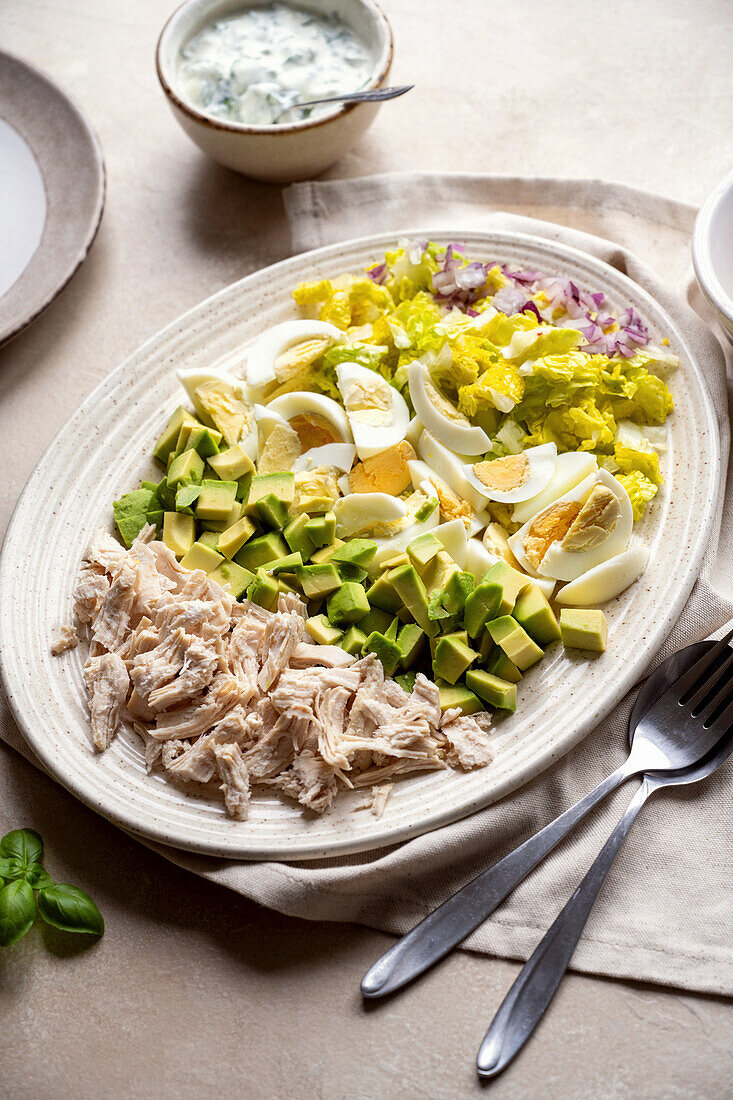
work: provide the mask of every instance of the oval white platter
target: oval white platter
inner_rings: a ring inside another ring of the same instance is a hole
[[[86,647],[53,658],[49,647],[61,624],[72,622],[72,591],[78,566],[92,533],[100,526],[110,527],[112,499],[156,473],[150,456],[154,439],[181,396],[174,369],[225,363],[240,373],[247,345],[265,328],[297,314],[289,293],[298,282],[362,269],[394,242],[394,235],[366,238],[296,256],[243,279],[199,305],[151,339],[104,380],[52,442],[28,482],[10,524],[0,564],[0,655],[4,688],[24,736],[54,777],[85,803],[125,829],[161,843],[232,859],[313,859],[383,847],[464,817],[533,779],[585,736],[637,681],[678,616],[697,575],[719,486],[719,439],[712,404],[694,354],[669,317],[651,297],[622,274],[578,251],[523,234],[431,233],[439,241],[462,240],[471,256],[569,276],[585,289],[604,291],[615,306],[633,305],[649,324],[655,342],[667,335],[682,364],[671,383],[676,403],[663,464],[666,481],[638,532],[652,551],[644,577],[608,606],[609,650],[594,660],[566,652],[557,643],[520,684],[518,713],[496,725],[494,763],[469,774],[451,770],[423,774],[397,783],[381,818],[353,807],[364,795],[345,793],[331,810],[317,819],[269,791],[255,796],[247,822],[232,822],[218,802],[185,794],[160,776],[147,776],[137,737],[125,731],[102,756],[91,751],[81,671]]]

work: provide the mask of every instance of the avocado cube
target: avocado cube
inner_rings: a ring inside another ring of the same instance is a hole
[[[173,453],[174,457],[188,449],[197,449],[189,443],[192,432],[199,427],[203,427],[197,417],[191,414],[187,414],[183,421],[179,431]]]
[[[240,549],[255,532],[255,525],[249,517],[243,516],[218,536],[217,549],[230,561]]]
[[[321,548],[329,545],[333,543],[335,538],[336,524],[336,519],[335,515],[331,510],[322,515],[308,520],[304,526],[304,531],[317,548]],[[345,545],[342,541],[341,548]]]
[[[321,564],[329,561],[332,554],[336,548],[344,544],[343,539],[335,538],[332,544],[323,546],[312,553],[310,559],[312,563]]]
[[[293,504],[295,493],[295,474],[288,472],[253,476],[250,484],[246,507],[248,514],[252,514],[257,502],[267,496],[274,495],[287,505]]]
[[[375,631],[383,634],[389,627],[392,620],[392,616],[384,610],[377,608],[371,608],[369,612],[360,621],[360,628],[367,635]]]
[[[315,547],[312,541],[305,531],[305,527],[309,520],[307,515],[300,515],[289,521],[282,532],[285,540],[292,551],[300,553],[303,561],[306,561],[311,555]]]
[[[436,555],[444,551],[444,546],[440,541],[431,531],[419,536],[407,545],[407,553],[413,565],[420,570],[423,570]]]
[[[517,691],[516,684],[505,681],[482,670],[469,670],[466,674],[466,685],[491,706],[511,712],[516,710]]]
[[[563,645],[567,648],[576,648],[601,653],[606,650],[607,642],[607,623],[604,613],[598,609],[562,608],[560,614],[560,627]]]
[[[353,656],[361,656],[363,648],[367,640],[367,636],[358,626],[351,626],[345,633],[340,642],[341,648]]]
[[[200,544],[207,547],[212,550],[218,551],[218,542],[220,537],[219,533],[212,531],[202,531],[195,545]]]
[[[448,633],[443,635],[446,639],[458,641],[467,646],[469,646],[469,638],[467,632],[465,631],[456,631],[452,633]],[[439,636],[429,639],[431,659],[434,659],[435,653],[438,643],[441,639]]]
[[[437,643],[433,660],[433,668],[435,675],[454,685],[474,661],[478,660],[479,654],[463,642],[452,636],[443,636]]]
[[[487,624],[487,628],[494,642],[499,645],[514,664],[522,671],[527,670],[543,657],[543,651],[529,636],[514,618],[507,615],[495,619]]]
[[[220,479],[227,481],[238,481],[246,475],[254,473],[254,464],[242,445],[237,443],[218,454],[212,454],[209,458],[209,464]]]
[[[489,657],[496,648],[495,644],[488,630],[484,629],[478,640],[478,647],[482,663],[486,664]]]
[[[336,563],[343,563],[364,568],[370,564],[377,550],[377,543],[371,540],[354,538],[345,542],[343,546],[337,548],[333,553],[330,560]]]
[[[268,564],[267,571],[272,575],[279,575],[284,572],[289,573],[295,573],[298,567],[302,566],[302,559],[300,553],[294,553],[282,558]]]
[[[330,622],[336,625],[350,625],[358,622],[366,616],[370,610],[369,604],[364,590],[360,584],[346,581],[329,596],[327,603],[327,614]],[[324,568],[333,568],[333,566],[327,566]]]
[[[413,691],[416,679],[417,673],[413,671],[414,672],[404,672],[394,676],[395,681],[403,690],[409,694]]]
[[[388,578],[388,574],[382,574],[369,588],[367,594],[368,599],[371,606],[394,614],[398,612],[402,606],[402,602]]]
[[[163,542],[178,558],[182,558],[194,544],[196,533],[194,517],[176,512],[165,512],[163,526]]]
[[[345,581],[354,581],[361,583],[366,580],[368,575],[367,570],[360,566],[342,562],[334,562],[341,578]],[[333,554],[329,561],[333,563]]]
[[[227,521],[233,509],[236,505],[236,496],[237,482],[232,482],[204,480],[201,486],[201,491],[196,503],[196,517],[202,520],[222,522]]]
[[[327,563],[323,564],[313,564],[299,567],[294,571],[305,595],[310,598],[319,598],[334,592],[340,588],[343,583],[336,569],[333,565]]]
[[[237,479],[237,500],[243,502],[243,505],[248,499],[253,478],[253,473],[247,473]]]
[[[435,682],[438,687],[441,712],[457,708],[464,715],[470,715],[485,709],[484,705],[476,695],[462,683],[449,684],[445,681],[440,680]]]
[[[388,640],[397,642],[397,638],[400,624],[398,619],[395,617],[392,621],[387,629],[383,633]]]
[[[215,520],[207,519],[199,520],[203,529],[223,533],[240,520],[242,513],[241,504],[235,501],[229,514],[223,520]]]
[[[414,517],[416,522],[425,522],[435,511],[438,506],[438,501],[437,497],[429,497],[426,501],[422,503],[416,511]]]
[[[194,427],[181,429],[181,433],[186,433],[185,446],[194,449],[201,457],[208,459],[218,454],[222,436],[219,432],[214,429],[201,425]],[[178,449],[180,448],[181,436],[179,435]]]
[[[417,622],[429,637],[436,635],[440,631],[436,623],[428,617],[428,599],[426,587],[413,565],[404,565],[390,571],[387,575],[388,580],[404,604],[414,617]]]
[[[531,583],[531,579],[528,575],[521,573],[501,559],[491,567],[484,577],[482,583],[486,582],[499,584],[502,589],[502,600],[497,615],[502,616],[511,614],[519,594]]]
[[[333,626],[328,620],[324,614],[311,617],[306,620],[306,630],[313,640],[319,644],[329,645],[338,644],[342,636],[342,632]]]
[[[501,648],[496,647],[490,655],[486,664],[486,671],[495,676],[503,680],[515,683],[519,682],[522,678],[522,674],[518,667],[513,663]]]
[[[255,578],[247,588],[247,597],[250,601],[259,605],[268,610],[275,610],[279,593],[278,582],[267,574],[261,566],[257,571]]]
[[[278,530],[282,528],[287,524],[289,517],[288,505],[274,494],[269,494],[257,501],[254,507],[259,518],[270,527]]]
[[[459,567],[446,551],[441,549],[430,561],[422,572],[422,579],[428,594],[443,590],[452,574],[459,571]]]
[[[398,645],[379,632],[375,631],[368,635],[362,652],[365,656],[369,651],[376,655],[383,667],[384,673],[387,677],[392,676],[398,666],[401,654]]]
[[[530,583],[518,596],[514,607],[513,616],[532,638],[536,642],[541,645],[547,645],[560,638],[561,634],[558,622],[547,599],[541,590],[535,585]]]
[[[420,656],[425,642],[425,633],[417,624],[406,624],[400,628],[397,638],[397,643],[401,653],[400,662],[400,668],[407,669],[416,663]]]
[[[175,495],[175,510],[181,512],[193,514],[193,507],[201,492],[201,485],[196,483],[183,483],[178,485]]]
[[[451,614],[458,615],[464,612],[466,600],[475,588],[475,580],[473,574],[457,570],[450,575],[442,592],[442,605]]]
[[[181,566],[191,570],[197,569],[202,570],[207,574],[213,571],[224,560],[223,556],[214,550],[199,542],[195,542],[181,560]]]
[[[252,539],[244,544],[234,557],[235,562],[244,568],[254,571],[261,566],[282,558],[289,556],[289,550],[283,540],[277,533],[272,533]]]
[[[407,565],[411,563],[407,553],[402,553],[380,563],[379,568],[384,572],[402,565]]]
[[[200,481],[204,470],[204,462],[200,455],[193,449],[189,449],[174,458],[168,470],[167,480],[168,486],[175,488],[183,482],[194,481]]]
[[[185,420],[194,420],[192,414],[182,406],[178,406],[169,419],[163,432],[157,440],[153,453],[158,460],[165,464],[170,454],[175,450],[180,430]]]
[[[243,595],[255,578],[249,570],[244,569],[231,561],[224,560],[218,567],[208,574],[208,579],[215,581],[224,587],[228,586],[233,598],[238,599]]]
[[[129,549],[133,541],[148,522],[148,511],[155,502],[156,498],[156,492],[148,488],[141,488],[124,494],[119,500],[113,502],[113,514],[116,525],[125,545]]]
[[[503,594],[502,587],[497,583],[484,580],[466,598],[464,610],[464,623],[467,631],[472,638],[479,637],[487,622],[495,618],[502,602]]]

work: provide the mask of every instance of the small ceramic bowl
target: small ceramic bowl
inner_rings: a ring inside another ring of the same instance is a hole
[[[717,314],[720,322],[729,339],[733,342],[733,172],[717,186],[700,209],[696,219],[692,242],[692,257],[697,280],[704,295]]]
[[[221,164],[259,180],[284,182],[307,178],[321,173],[354,145],[372,122],[380,105],[376,103],[358,103],[339,105],[315,119],[285,125],[253,126],[212,118],[184,99],[178,92],[177,70],[181,47],[207,23],[254,6],[262,6],[263,0],[188,0],[168,19],[158,42],[156,58],[158,76],[175,117],[189,137],[210,157]],[[389,74],[393,52],[393,37],[388,20],[373,0],[339,0],[338,16],[369,45],[373,56],[373,75],[366,88],[372,89],[382,86]],[[333,0],[295,0],[294,7],[324,15],[334,12]]]

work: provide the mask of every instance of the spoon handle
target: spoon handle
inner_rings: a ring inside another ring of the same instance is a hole
[[[412,89],[415,85],[408,85],[360,91],[333,96],[315,99],[308,101],[296,103],[292,106],[299,108],[322,104],[338,102],[379,102],[399,97]]]
[[[634,821],[655,786],[646,777],[627,809],[583,880],[556,919],[515,980],[494,1018],[483,1040],[477,1056],[477,1067],[480,1078],[494,1077],[503,1070],[516,1055],[530,1036],[549,1005],[563,976],[595,902],[616,856]]]
[[[407,933],[373,964],[362,980],[361,989],[363,996],[370,999],[384,996],[401,988],[441,959],[486,919],[510,893],[541,861],[603,798],[614,790],[633,773],[626,763],[560,816],[492,866],[469,882]]]

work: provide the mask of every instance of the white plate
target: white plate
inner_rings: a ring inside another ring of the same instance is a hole
[[[89,538],[100,525],[110,526],[111,499],[155,473],[149,454],[166,417],[182,399],[174,373],[177,366],[243,365],[243,348],[264,328],[296,314],[289,293],[298,281],[358,270],[379,257],[394,240],[394,235],[364,239],[300,255],[245,278],[196,307],[145,344],[98,387],[53,441],[29,480],[10,524],[0,565],[0,636],[3,682],[20,728],[52,774],[80,799],[126,829],[170,845],[225,857],[296,859],[317,858],[381,847],[462,818],[528,782],[574,746],[634,684],[676,619],[696,578],[718,492],[720,443],[710,398],[693,354],[667,314],[630,279],[578,251],[524,235],[460,233],[472,256],[570,276],[584,288],[604,291],[616,306],[634,305],[650,326],[655,341],[667,335],[683,364],[671,383],[677,404],[664,463],[666,481],[640,531],[652,550],[644,578],[606,608],[610,629],[609,651],[595,660],[564,653],[557,644],[520,685],[518,712],[501,723],[495,736],[496,758],[490,767],[467,774],[448,770],[398,782],[380,820],[366,811],[350,812],[354,795],[344,794],[332,810],[316,820],[270,792],[255,796],[248,821],[239,824],[226,817],[220,804],[183,794],[160,776],[146,776],[137,737],[124,733],[103,756],[90,749],[81,667],[84,655],[81,647],[58,659],[50,655],[50,642],[61,624],[71,622],[74,577]],[[446,241],[455,235],[431,233],[431,238]]]

